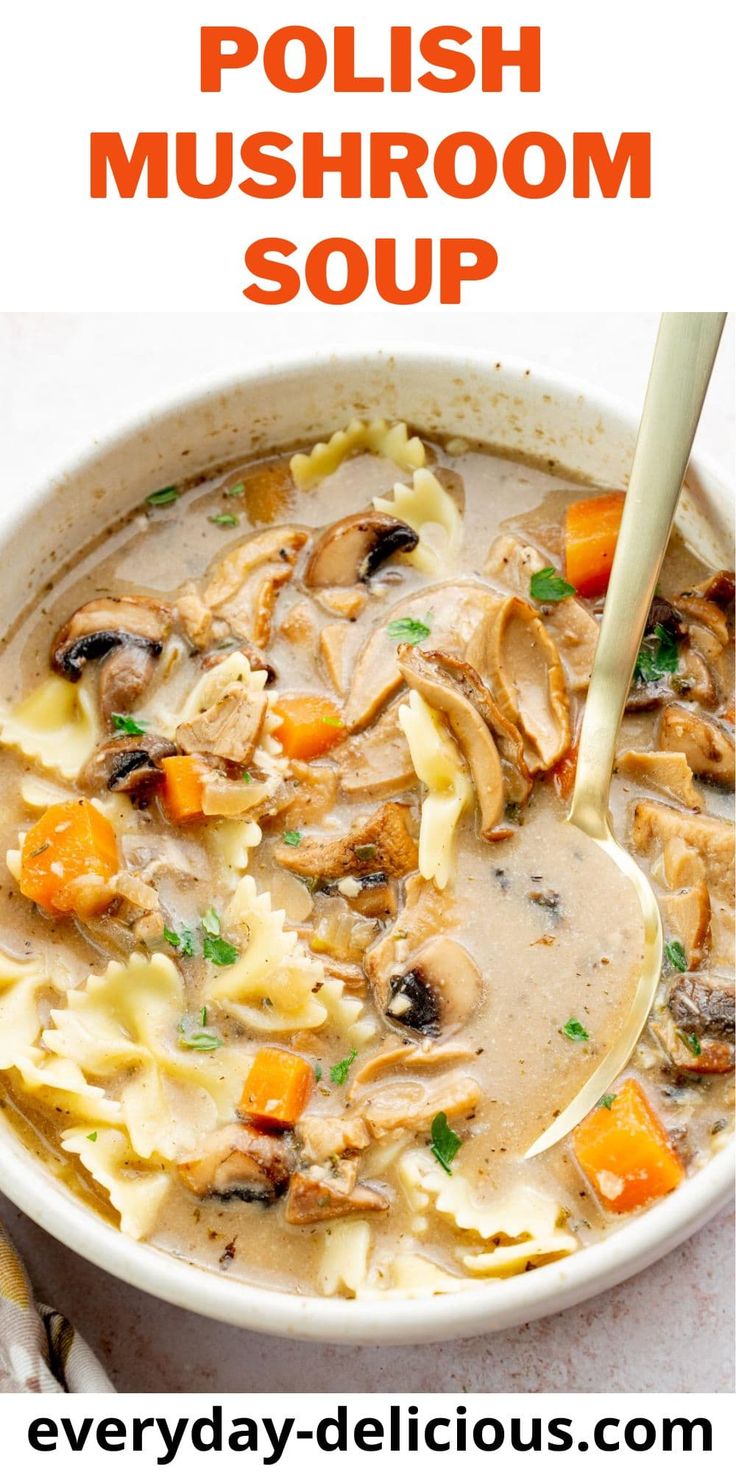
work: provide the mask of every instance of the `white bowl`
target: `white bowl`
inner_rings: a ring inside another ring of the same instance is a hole
[[[488,361],[429,348],[364,355],[340,352],[281,361],[232,381],[219,382],[156,411],[91,448],[51,485],[42,486],[19,507],[5,504],[0,510],[3,578],[0,582],[0,629],[9,625],[35,589],[104,524],[157,488],[251,452],[325,437],[356,415],[406,419],[419,429],[482,439],[514,452],[534,454],[607,486],[625,485],[633,448],[637,413],[593,389],[526,364]],[[730,1145],[672,1195],[599,1243],[563,1261],[508,1280],[476,1285],[475,1290],[444,1297],[358,1301],[295,1296],[253,1286],[179,1260],[156,1247],[128,1239],[89,1209],[28,1151],[8,1123],[0,1112],[0,1188],[43,1228],[100,1267],[165,1300],[227,1322],[295,1338],[362,1343],[400,1343],[466,1336],[523,1322],[569,1307],[641,1270],[693,1233],[730,1198],[734,1150]],[[713,563],[730,562],[729,516],[733,495],[714,469],[697,460],[691,469],[677,520]]]

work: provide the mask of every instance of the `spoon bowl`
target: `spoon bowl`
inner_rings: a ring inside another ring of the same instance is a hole
[[[577,1094],[526,1152],[526,1159],[542,1153],[570,1132],[612,1086],[630,1056],[649,1016],[661,977],[663,942],[659,909],[653,889],[637,862],[616,840],[609,822],[609,794],[617,741],[627,697],[669,537],[690,454],[725,320],[725,314],[666,313],[662,317],[654,354],[581,729],[574,788],[568,821],[602,849],[636,890],[643,920],[643,959],[631,1006],[616,1040]]]

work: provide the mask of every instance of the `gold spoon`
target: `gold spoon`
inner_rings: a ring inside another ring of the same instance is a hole
[[[661,318],[636,445],[629,484],[582,723],[573,796],[567,820],[606,853],[637,892],[644,924],[644,959],[629,1012],[616,1040],[577,1094],[526,1152],[526,1159],[543,1152],[567,1135],[608,1091],[629,1058],[646,1023],[660,979],[662,963],[662,929],[658,906],[650,883],[633,858],[614,838],[609,821],[609,795],[616,743],[636,659],[670,535],[672,524],[725,319],[725,314],[665,313]]]

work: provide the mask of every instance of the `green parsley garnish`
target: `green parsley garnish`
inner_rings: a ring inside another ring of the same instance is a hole
[[[97,1138],[97,1130],[90,1132],[86,1137],[90,1142],[96,1142]]]
[[[342,1085],[346,1082],[350,1069],[358,1054],[356,1049],[352,1049],[348,1055],[330,1068],[330,1078],[335,1085]]]
[[[606,1109],[610,1111],[613,1103],[618,1096],[615,1094],[604,1094],[598,1102],[598,1106],[597,1107]]]
[[[377,845],[373,843],[366,843],[368,844],[357,845],[354,851],[356,859],[362,862],[367,862],[373,859],[377,852]]]
[[[414,645],[420,643],[430,635],[431,630],[429,624],[421,621],[406,617],[393,620],[387,624],[386,632],[389,638]],[[429,618],[429,613],[424,617]]]
[[[322,1065],[318,1063],[314,1067],[314,1071],[315,1079],[317,1082],[321,1081],[323,1074]]]
[[[657,623],[653,634],[646,635],[642,642],[635,664],[633,678],[639,683],[654,683],[667,675],[677,671],[679,664],[679,657],[677,643],[672,633],[662,623]]]
[[[213,907],[209,907],[201,918],[202,929],[208,934],[216,936],[220,935],[221,931],[221,924],[219,916]]]
[[[462,1140],[452,1129],[448,1124],[446,1112],[440,1112],[433,1118],[431,1126],[431,1137],[432,1141],[431,1150],[435,1158],[448,1175],[452,1174],[451,1165],[461,1146]]]
[[[224,527],[233,527],[238,525],[240,519],[238,516],[228,513],[220,513],[212,515],[208,518],[210,522],[216,525]]]
[[[288,830],[283,833],[283,842],[287,845],[297,847],[301,842],[301,833],[297,830]]]
[[[114,712],[111,717],[113,726],[116,731],[133,736],[139,736],[145,733],[146,726],[132,717],[121,713]]]
[[[184,928],[180,934],[168,927],[164,927],[163,936],[167,943],[180,952],[182,956],[189,957],[194,955],[194,937],[191,930]]]
[[[576,589],[568,582],[551,566],[547,566],[533,573],[530,580],[530,592],[532,597],[540,602],[553,603],[559,602],[575,595]]]
[[[683,946],[679,940],[675,939],[667,942],[664,948],[666,958],[672,968],[681,972],[687,972],[688,968],[687,958]]]
[[[242,779],[246,784],[250,784],[254,781],[252,774],[247,770],[243,770],[242,775]]]
[[[243,495],[245,491],[245,484],[243,481],[239,481],[231,486],[224,489],[224,494],[229,497],[238,497]]]
[[[179,498],[180,494],[179,490],[174,486],[168,486],[152,493],[146,497],[146,504],[156,507],[171,504]]]
[[[211,1031],[200,1028],[190,1031],[187,1028],[186,1020],[184,1018],[179,1025],[179,1046],[197,1051],[214,1051],[223,1045],[223,1040]]]
[[[203,955],[205,959],[220,967],[230,966],[238,959],[239,953],[236,947],[227,941],[222,936],[205,933],[203,940]]]
[[[680,1036],[694,1057],[699,1057],[702,1052],[701,1042],[695,1033],[688,1033],[680,1032]]]
[[[321,723],[336,728],[342,728],[344,723],[341,718],[332,716],[321,716]]]
[[[200,1022],[203,1027],[207,1024],[207,1006],[202,1006],[200,1013]]]
[[[582,1024],[576,1018],[570,1018],[564,1025],[561,1030],[564,1035],[570,1040],[575,1041],[585,1041],[589,1039],[589,1034]]]

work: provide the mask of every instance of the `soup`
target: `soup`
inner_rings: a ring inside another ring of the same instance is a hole
[[[531,1160],[525,1154],[607,1055],[629,1013],[644,951],[637,895],[609,860],[564,821],[574,780],[576,743],[623,499],[458,440],[430,444],[401,425],[355,423],[323,445],[240,464],[206,481],[161,489],[85,549],[21,616],[3,646],[2,837],[8,873],[0,895],[0,1055],[6,1115],[58,1176],[124,1231],[223,1273],[301,1294],[396,1295],[466,1291],[479,1281],[539,1268],[596,1241],[673,1190],[722,1146],[731,1124],[733,1065],[733,576],[705,566],[674,532],[635,671],[618,747],[611,803],[616,833],[650,875],[661,906],[666,943],[662,981],[648,1025],[623,1075],[572,1135]]]

